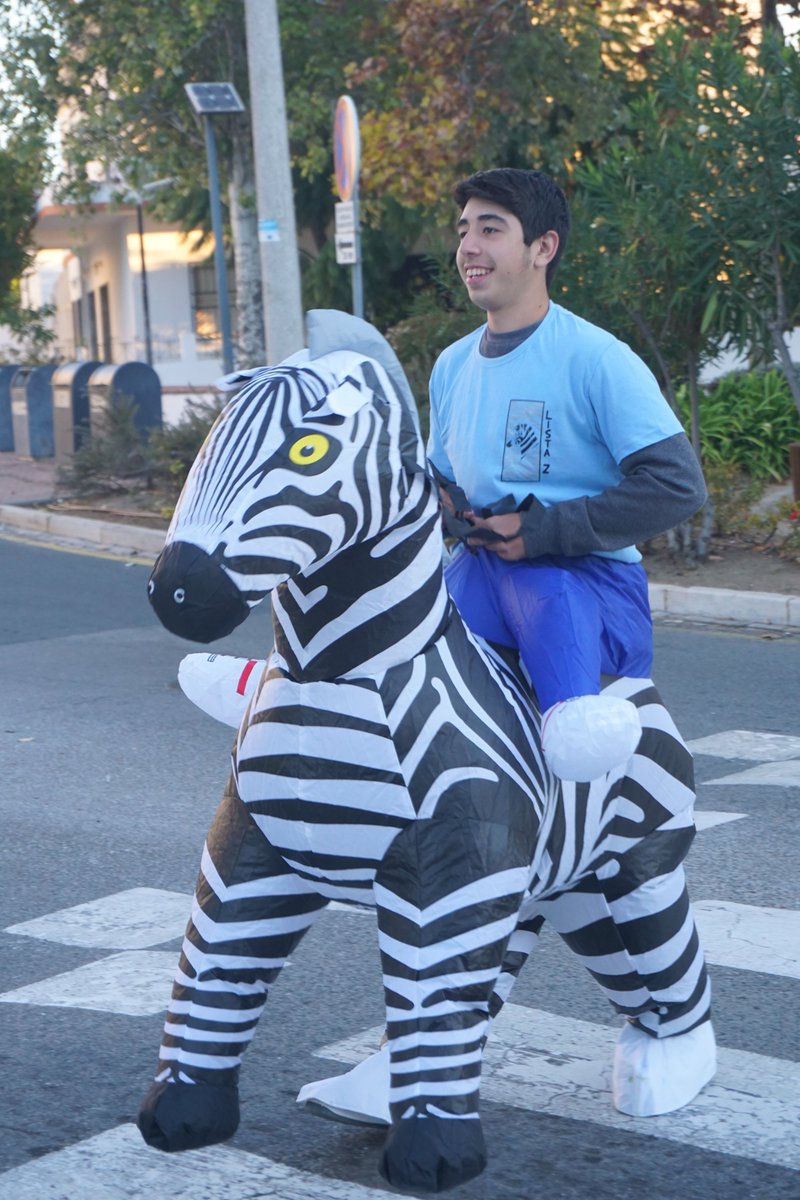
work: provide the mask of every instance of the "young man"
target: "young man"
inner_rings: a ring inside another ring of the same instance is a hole
[[[649,676],[652,660],[652,633],[646,576],[635,544],[663,532],[695,513],[706,497],[702,473],[690,443],[645,364],[619,340],[550,300],[549,288],[568,239],[570,217],[564,193],[552,179],[537,170],[497,169],[475,173],[454,188],[459,208],[457,266],[473,303],[486,312],[486,324],[444,351],[435,364],[430,383],[431,418],[428,456],[440,479],[448,529],[461,536],[473,553],[460,552],[447,571],[448,587],[470,629],[488,640],[517,648],[535,687],[543,714],[543,751],[552,769],[566,779],[590,780],[628,760],[640,737],[639,721],[630,702],[598,694],[602,675]]]
[[[458,184],[458,267],[472,301],[487,313],[486,325],[445,350],[432,370],[429,458],[440,479],[447,527],[475,552],[460,552],[447,570],[448,586],[469,628],[491,641],[519,649],[544,711],[543,748],[552,769],[568,779],[593,778],[628,758],[639,739],[639,725],[599,692],[600,674],[650,676],[652,633],[645,573],[635,543],[654,536],[693,514],[705,499],[705,485],[693,450],[648,369],[623,343],[549,300],[548,290],[567,240],[570,222],[565,196],[542,172],[500,169],[477,173]],[[715,1073],[715,1042],[710,1017],[710,990],[695,934],[672,966],[666,964],[685,933],[673,934],[674,914],[689,911],[682,866],[686,829],[663,828],[655,832],[644,857],[621,862],[615,877],[597,876],[539,906],[539,914],[579,953],[618,1012],[628,1016],[615,1047],[612,1092],[616,1109],[638,1118],[671,1112],[689,1103]],[[344,1074],[305,1085],[298,1098],[347,1119],[388,1122],[389,1068],[386,1048]],[[647,948],[641,941],[643,928],[653,940]]]

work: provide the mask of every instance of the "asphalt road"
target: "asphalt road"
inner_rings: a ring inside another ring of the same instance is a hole
[[[146,967],[159,973],[176,958],[183,910],[192,891],[204,835],[224,785],[232,732],[194,709],[176,687],[177,663],[194,647],[165,633],[148,609],[145,565],[0,538],[0,902],[0,1065],[0,1199],[131,1200],[192,1197],[364,1200],[391,1194],[374,1167],[383,1134],[316,1119],[293,1104],[302,1082],[341,1070],[342,1057],[319,1050],[380,1025],[384,1011],[372,916],[344,911],[325,913],[276,985],[242,1074],[243,1121],[234,1141],[195,1176],[192,1158],[130,1149],[127,1129],[153,1072],[162,1022],[160,1007],[118,1012],[114,1000],[80,1000],[95,987],[135,992]],[[751,1141],[726,1134],[729,1111],[710,1098],[701,1136],[682,1126],[608,1118],[611,1102],[602,1095],[582,1109],[535,1101],[534,1089],[507,1080],[482,1107],[491,1165],[481,1178],[452,1193],[454,1200],[618,1200],[629,1195],[654,1200],[777,1200],[800,1196],[795,1141],[770,1127],[771,1078],[800,1094],[797,947],[790,945],[800,904],[796,813],[800,794],[800,636],[765,637],[755,631],[659,625],[655,679],[685,738],[700,739],[737,729],[755,735],[747,757],[717,752],[697,754],[698,808],[710,824],[696,838],[687,866],[693,900],[717,919],[744,922],[744,943],[776,937],[774,954],[726,950],[725,930],[710,933],[717,1036]],[[613,1032],[619,1023],[594,985],[554,936],[547,934],[512,996],[522,1022],[539,1010],[561,1022],[576,1020]],[[155,939],[124,940],[109,900],[135,890],[134,899],[177,907],[180,915]],[[269,612],[264,608],[215,650],[257,655],[270,645]],[[91,939],[67,933],[63,911],[99,904]],[[759,767],[764,778],[711,783]],[[260,1167],[282,1182],[253,1186]],[[799,739],[774,743],[765,734]]]

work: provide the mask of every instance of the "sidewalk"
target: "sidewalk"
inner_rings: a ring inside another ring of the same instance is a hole
[[[90,546],[117,553],[155,558],[164,543],[164,531],[59,513],[35,506],[53,500],[57,494],[56,469],[53,459],[26,460],[7,452],[0,452],[0,530],[23,532]],[[708,622],[720,625],[745,625],[777,630],[800,630],[800,596],[704,587],[683,587],[651,581],[649,591],[654,617]]]

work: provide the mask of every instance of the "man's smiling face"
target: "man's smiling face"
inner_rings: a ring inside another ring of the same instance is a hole
[[[518,218],[495,202],[472,196],[465,206],[457,224],[459,243],[456,259],[459,272],[466,285],[471,301],[488,313],[490,328],[499,332],[521,328],[541,318],[547,306],[544,264],[537,269],[543,238],[535,239],[529,247],[524,242],[522,226]]]

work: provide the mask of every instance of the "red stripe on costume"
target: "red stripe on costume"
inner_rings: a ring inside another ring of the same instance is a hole
[[[236,688],[237,694],[244,696],[247,682],[258,660],[249,660],[243,669]]]

